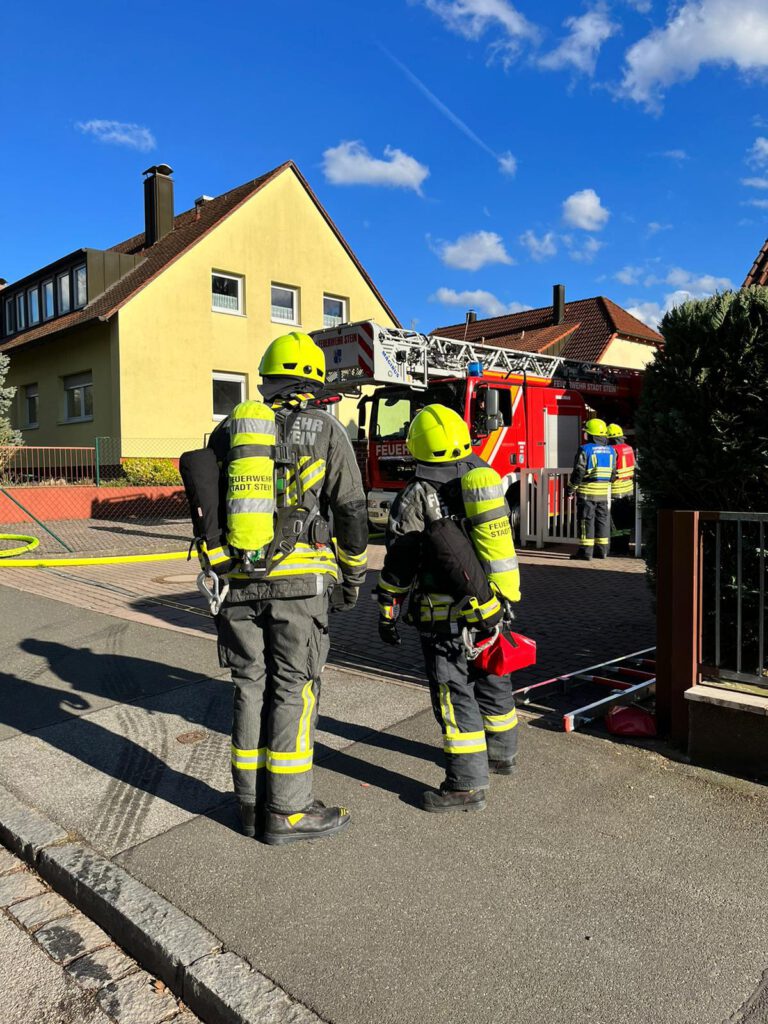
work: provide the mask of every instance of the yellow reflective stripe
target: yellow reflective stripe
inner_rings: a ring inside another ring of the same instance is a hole
[[[438,690],[439,700],[445,735],[452,735],[458,732],[454,710],[448,685],[444,683],[438,683]]]
[[[518,725],[517,711],[513,708],[509,713],[498,715],[483,715],[484,728],[486,732],[501,732],[510,730]]]
[[[385,592],[399,595],[407,593],[410,589],[410,586],[399,586],[389,583],[380,576],[378,582],[378,587]]]
[[[333,575],[337,580],[338,576],[337,568],[335,564],[316,563],[308,563],[304,565],[283,568],[282,566],[274,569],[268,573],[266,579],[276,579],[283,576],[299,575],[304,574],[310,575],[315,574],[328,574]],[[235,574],[235,578],[249,578],[247,574]]]
[[[292,774],[305,772],[312,769],[313,761],[313,748],[306,752],[277,752],[267,749],[266,771],[276,774]]]
[[[217,547],[206,551],[209,562],[213,565],[226,561],[230,558],[230,554],[221,547]]]
[[[485,732],[462,733],[454,733],[444,736],[444,752],[452,754],[468,754],[486,751],[487,747]]]
[[[303,711],[300,719],[297,740],[297,751],[303,751],[310,749],[310,732],[312,713],[316,702],[313,690],[312,682],[310,679],[305,685],[302,690]]]
[[[304,812],[298,812],[287,816],[287,820],[290,826],[293,827],[306,816]]]
[[[245,770],[255,770],[264,767],[266,763],[267,748],[247,749],[240,749],[232,745],[231,748],[231,762],[234,767]]]
[[[348,552],[337,544],[337,553],[339,562],[352,567],[366,567],[368,558],[367,550],[360,554],[355,555]]]

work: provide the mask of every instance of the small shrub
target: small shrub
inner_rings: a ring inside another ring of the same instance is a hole
[[[125,460],[122,466],[128,485],[133,486],[182,486],[181,477],[175,464],[171,459],[134,458]]]

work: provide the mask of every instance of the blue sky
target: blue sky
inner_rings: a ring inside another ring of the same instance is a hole
[[[603,293],[650,321],[678,299],[741,283],[768,231],[768,0],[627,0],[535,3],[531,0],[282,0],[216,5],[187,0],[23,4],[9,0],[4,9],[4,52],[0,74],[4,111],[0,275],[11,281],[80,246],[105,247],[143,228],[141,170],[159,161],[175,169],[177,210],[185,209],[202,193],[216,195],[292,157],[300,167],[401,319],[425,329],[460,320],[469,304],[485,315],[549,303],[553,282],[564,282],[570,299]]]

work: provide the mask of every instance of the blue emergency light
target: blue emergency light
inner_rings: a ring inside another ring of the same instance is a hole
[[[473,361],[468,364],[467,371],[467,375],[471,377],[483,377],[483,365],[481,361]]]

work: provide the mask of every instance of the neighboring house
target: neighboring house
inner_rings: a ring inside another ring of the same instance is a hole
[[[742,287],[748,287],[754,285],[764,286],[768,284],[768,239],[767,239],[755,260],[744,282]]]
[[[556,284],[553,290],[553,302],[551,306],[485,319],[477,319],[470,310],[465,322],[435,328],[432,334],[504,346],[515,349],[640,370],[652,359],[657,348],[663,344],[662,336],[609,299],[601,296],[565,303],[565,287]]]
[[[203,195],[190,210],[174,216],[172,168],[163,164],[144,171],[145,232],[106,250],[80,249],[0,290],[0,349],[11,357],[8,384],[18,387],[15,421],[28,445],[91,446],[100,435],[118,439],[120,456],[174,456],[203,439],[239,400],[258,397],[258,366],[265,347],[275,336],[293,329],[308,331],[350,320],[370,318],[386,325],[399,325],[394,314],[295,165],[291,161],[214,199]]]

